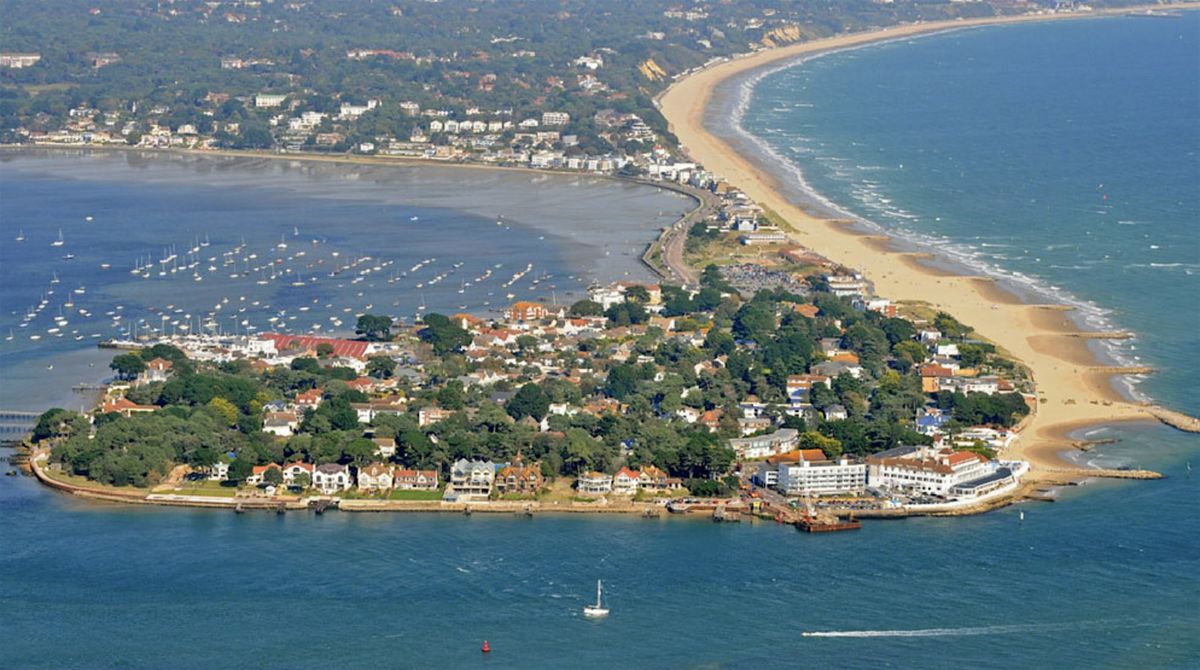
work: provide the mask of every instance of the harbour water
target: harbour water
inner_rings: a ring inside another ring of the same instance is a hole
[[[639,258],[649,240],[691,206],[690,200],[668,191],[597,178],[437,167],[366,166],[312,162],[95,152],[15,152],[0,155],[0,334],[1,409],[39,410],[52,403],[73,407],[81,400],[68,395],[71,385],[101,380],[112,355],[94,350],[99,340],[150,332],[307,332],[352,334],[357,314],[368,312],[412,320],[419,311],[487,313],[521,299],[577,300],[591,282],[652,278]]]
[[[874,522],[855,533],[816,537],[770,523],[715,524],[698,520],[542,515],[529,519],[503,515],[247,514],[86,504],[49,492],[27,478],[0,478],[0,612],[0,659],[6,667],[408,667],[597,668],[602,667],[1191,668],[1200,660],[1200,490],[1185,465],[1196,458],[1197,438],[1149,425],[1094,429],[1120,440],[1085,455],[1090,462],[1157,469],[1168,477],[1152,482],[1094,482],[1061,490],[1057,504],[1032,503],[975,517]],[[878,103],[876,88],[897,77],[943,88],[924,98],[892,90],[885,111],[871,121],[905,123],[916,147],[954,126],[946,116],[979,117],[990,103],[981,92],[1010,69],[1022,73],[1011,94],[1018,109],[1043,103],[1048,90],[1062,104],[1107,92],[1089,124],[1112,143],[1173,118],[1159,104],[1118,115],[1129,82],[1099,89],[1070,65],[1079,59],[1118,78],[1124,62],[1176,63],[1160,70],[1194,70],[1166,34],[1196,35],[1185,21],[1072,21],[955,33],[825,58],[761,82],[755,106],[777,94],[846,124],[794,131],[837,152],[863,144],[888,158],[850,164],[906,167],[876,170],[877,190],[899,211],[915,214],[914,234],[944,235],[964,245],[1012,244],[1016,235],[1075,249],[1039,249],[1027,266],[1010,247],[1010,267],[1108,311],[1102,316],[1139,333],[1136,354],[1152,365],[1197,364],[1194,275],[1138,268],[1154,243],[1170,262],[1195,263],[1197,207],[1182,178],[1164,165],[1154,181],[1144,178],[1145,163],[1118,161],[1084,180],[1090,202],[1097,182],[1106,184],[1110,201],[1137,198],[1139,214],[1094,215],[1142,222],[1146,250],[1113,232],[1140,226],[1084,224],[1089,207],[1052,206],[1052,223],[1017,215],[983,225],[976,212],[1010,212],[1032,180],[1046,198],[1059,192],[1044,182],[1081,150],[1042,140],[1021,144],[992,117],[977,120],[1029,166],[1048,171],[1033,181],[1023,170],[993,170],[985,192],[975,189],[978,166],[965,139],[949,153],[974,168],[925,170],[917,183],[903,180],[924,161],[919,153],[853,116]],[[1194,376],[1165,373],[1145,383],[1143,392],[1195,413]],[[41,201],[42,243],[48,245],[59,222],[83,217],[90,209],[59,209],[62,195]],[[816,77],[822,67],[826,83],[857,82],[841,98],[811,95],[790,77]],[[819,185],[836,204],[879,219],[832,176]],[[611,617],[593,622],[581,614],[602,578]],[[423,250],[413,258],[469,256],[459,238],[453,252]],[[1174,150],[1164,137],[1144,154],[1168,161]],[[233,208],[224,215],[242,229],[265,215],[260,209],[247,219]],[[293,229],[289,218],[260,239],[268,246]],[[937,100],[941,117],[911,111],[922,100]],[[1068,255],[1071,263],[1096,269],[1047,274]],[[761,126],[765,130],[809,123],[784,116]],[[1175,202],[1183,222],[1149,206]],[[1088,229],[1113,250],[1079,243]],[[1174,171],[1195,175],[1195,152]],[[900,70],[875,73],[884,83],[864,83],[886,62]],[[494,650],[485,658],[478,650],[484,638]],[[757,131],[753,107],[743,125]],[[1003,63],[984,57],[1002,47]],[[937,216],[958,224],[936,229]],[[1050,42],[1060,57],[1044,57]]]

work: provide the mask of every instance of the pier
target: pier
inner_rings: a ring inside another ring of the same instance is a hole
[[[1080,468],[1050,468],[1037,470],[1028,477],[1040,481],[1067,482],[1090,478],[1132,479],[1141,480],[1148,480],[1161,479],[1165,476],[1155,471],[1140,469],[1102,469]]]
[[[41,413],[12,410],[0,410],[0,442],[13,442],[18,441],[26,434],[32,431]]]

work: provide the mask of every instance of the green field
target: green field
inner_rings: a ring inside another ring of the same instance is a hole
[[[439,490],[430,491],[414,490],[392,490],[388,497],[389,500],[393,500],[402,501],[406,500],[411,501],[437,501],[441,499],[443,493]]]

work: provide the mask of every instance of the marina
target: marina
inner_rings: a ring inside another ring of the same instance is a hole
[[[4,367],[19,366],[30,380],[55,352],[104,344],[116,347],[150,337],[194,334],[311,333],[351,335],[358,314],[383,313],[411,323],[427,311],[487,313],[517,299],[577,299],[592,282],[651,276],[635,255],[619,262],[604,256],[604,248],[637,250],[690,204],[676,195],[605,180],[549,177],[566,188],[547,192],[525,175],[468,171],[478,186],[452,210],[440,207],[441,197],[463,171],[432,167],[418,183],[412,170],[276,163],[243,168],[238,160],[91,154],[81,162],[70,152],[11,153],[1,174],[8,194],[1,224],[8,235],[28,240],[29,246],[4,245],[0,250],[0,274],[4,279],[0,332],[10,333],[0,345],[6,352]],[[205,208],[213,202],[206,193],[252,175],[262,183],[226,205],[241,207],[255,220],[251,226]],[[75,373],[42,402],[67,403],[70,385],[99,382],[107,369],[59,367],[58,373]],[[36,202],[57,197],[66,215],[50,226],[39,225]],[[622,217],[600,216],[592,205],[616,192],[632,194],[621,199]],[[33,399],[10,388],[0,389],[0,407],[34,406]],[[345,188],[327,181],[364,171],[376,181]],[[547,208],[521,205],[532,188]],[[144,163],[162,166],[152,179],[135,169]],[[198,171],[219,163],[227,168],[220,176]],[[56,180],[69,178],[69,196],[63,198]],[[102,206],[93,205],[100,190],[113,196]],[[62,259],[64,250],[78,258],[70,263]],[[470,241],[447,246],[448,239]]]

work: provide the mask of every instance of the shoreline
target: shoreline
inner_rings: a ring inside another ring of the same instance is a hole
[[[1057,475],[1064,469],[1080,470],[1057,455],[1072,447],[1068,434],[1086,427],[1131,422],[1164,422],[1152,405],[1123,397],[1112,383],[1123,374],[1100,359],[1088,344],[1090,331],[1067,316],[1075,306],[1034,304],[997,284],[995,278],[959,272],[927,262],[939,257],[895,247],[904,238],[856,228],[854,222],[829,216],[829,208],[818,202],[798,202],[784,193],[778,178],[761,161],[737,150],[707,125],[707,114],[718,101],[713,98],[717,87],[746,76],[761,77],[774,70],[824,54],[901,39],[983,26],[1125,15],[1136,7],[1076,14],[1030,15],[903,25],[759,51],[713,65],[678,79],[654,100],[690,157],[784,218],[790,240],[860,272],[875,285],[878,294],[899,302],[922,302],[951,314],[974,329],[976,333],[1002,347],[1029,370],[1037,391],[1037,403],[1014,444],[1004,451],[1003,457],[1030,461],[1030,482]],[[1191,2],[1170,7],[1174,9],[1198,9],[1200,3]],[[1047,344],[1058,341],[1067,346],[1066,354]]]

